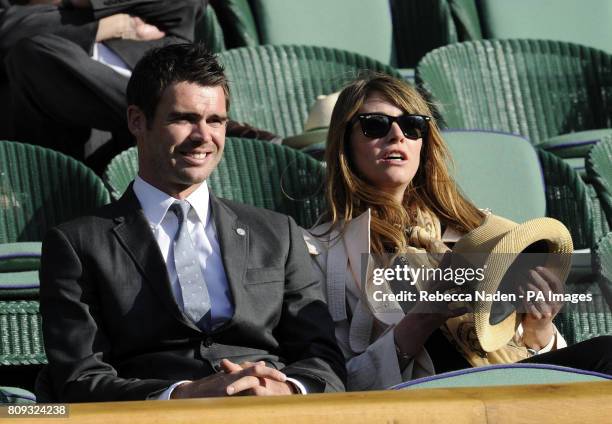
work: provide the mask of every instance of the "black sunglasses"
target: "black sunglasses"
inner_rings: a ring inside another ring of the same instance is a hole
[[[426,115],[406,114],[395,117],[380,113],[365,113],[357,115],[351,120],[351,125],[359,121],[363,133],[366,137],[373,138],[380,138],[386,136],[390,130],[393,123],[397,122],[401,130],[405,137],[414,140],[421,138],[425,139],[428,132],[428,123],[432,118]]]

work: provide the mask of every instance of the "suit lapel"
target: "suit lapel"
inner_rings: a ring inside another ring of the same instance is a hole
[[[186,317],[180,310],[175,300],[171,288],[166,266],[156,241],[150,229],[149,223],[143,213],[139,202],[130,186],[118,202],[118,207],[121,212],[115,219],[117,225],[112,229],[120,243],[134,261],[141,272],[172,316],[195,330],[200,331],[197,326]]]
[[[248,260],[249,230],[247,226],[239,221],[235,213],[225,204],[218,199],[211,193],[210,200],[211,210],[220,247],[222,259],[228,283],[233,297],[234,309],[234,313],[233,317],[216,331],[226,331],[233,327],[236,323],[241,321],[243,311],[249,310],[248,305],[244,305],[245,293],[244,282]]]

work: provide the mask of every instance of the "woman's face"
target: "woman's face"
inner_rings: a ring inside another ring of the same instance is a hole
[[[364,135],[360,124],[358,121],[353,124],[350,139],[350,145],[352,160],[357,172],[366,180],[376,188],[392,194],[395,198],[401,202],[405,191],[418,170],[422,139],[412,140],[405,137],[397,122],[393,122],[391,128],[387,134],[380,138],[369,138]],[[405,114],[402,110],[390,103],[378,93],[372,93],[365,101],[357,114],[370,113],[380,113],[395,117]]]

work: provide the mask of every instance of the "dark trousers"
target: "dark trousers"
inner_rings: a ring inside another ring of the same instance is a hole
[[[20,40],[9,52],[5,60],[6,70],[9,77],[13,116],[11,138],[56,149],[80,158],[85,158],[84,143],[89,137],[91,127],[113,133],[112,144],[108,145],[103,144],[93,156],[93,161],[105,162],[115,154],[133,144],[126,122],[126,100],[125,95],[128,79],[105,65],[93,60],[83,48],[70,40],[51,34],[43,34]]]
[[[521,363],[534,363],[554,365],[571,367],[589,371],[594,371],[609,375],[612,375],[612,336],[599,336],[558,350],[536,355],[521,361]]]
[[[569,367],[612,375],[612,336],[600,336],[557,350],[532,356],[518,363],[533,363],[555,365]],[[452,345],[440,331],[436,330],[430,337],[425,346],[432,360],[437,374],[472,367],[467,361]]]

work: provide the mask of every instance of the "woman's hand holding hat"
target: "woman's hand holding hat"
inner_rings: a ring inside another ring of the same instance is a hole
[[[554,328],[552,321],[561,308],[563,303],[551,299],[551,293],[562,293],[563,284],[558,277],[545,267],[537,267],[530,271],[528,280],[523,285],[519,287],[519,292],[523,297],[523,305],[525,308],[525,313],[522,320],[523,332],[523,343],[529,348],[538,351],[548,344],[554,335]],[[543,294],[544,300],[535,299],[530,299],[527,295],[527,291]]]

